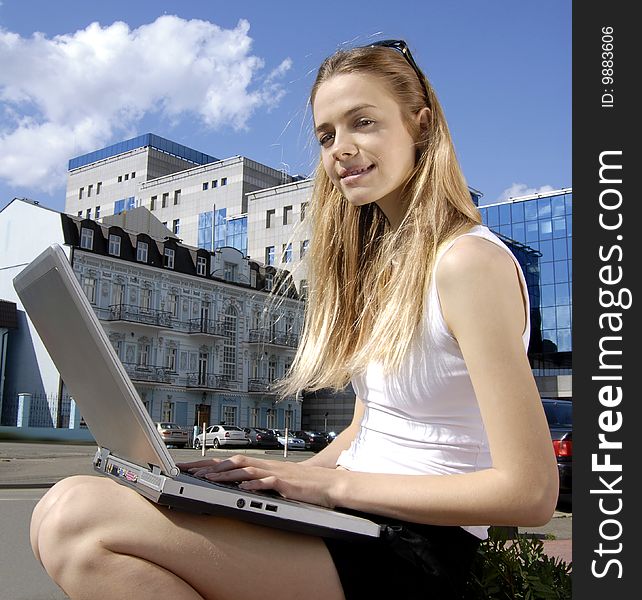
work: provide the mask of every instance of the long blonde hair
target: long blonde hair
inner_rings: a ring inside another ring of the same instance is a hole
[[[371,75],[380,79],[397,100],[406,126],[416,142],[416,166],[403,188],[402,201],[407,207],[402,223],[394,231],[375,202],[362,206],[351,206],[329,179],[321,163],[317,166],[309,212],[312,231],[307,255],[309,292],[301,341],[290,371],[276,388],[283,395],[326,388],[342,389],[354,374],[365,370],[369,361],[380,361],[387,373],[398,369],[411,344],[425,309],[424,303],[438,249],[442,243],[458,233],[482,222],[458,163],[443,111],[427,78],[422,81],[400,52],[385,47],[367,47],[340,51],[327,58],[321,65],[311,92],[311,105],[320,86],[335,75],[354,73]],[[427,105],[430,111],[429,124],[421,129],[413,117]]]

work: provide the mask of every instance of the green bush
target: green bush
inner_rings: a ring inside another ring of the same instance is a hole
[[[508,539],[505,530],[491,528],[489,538],[481,543],[474,561],[465,596],[465,600],[566,600],[571,598],[571,574],[572,564],[546,555],[542,540],[519,536],[514,539]]]

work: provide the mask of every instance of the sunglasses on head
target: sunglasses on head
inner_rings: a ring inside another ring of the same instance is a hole
[[[390,48],[396,50],[402,54],[408,63],[414,70],[427,96],[427,91],[425,81],[425,77],[418,66],[413,57],[407,44],[404,40],[383,40],[371,43],[364,47],[381,47]]]

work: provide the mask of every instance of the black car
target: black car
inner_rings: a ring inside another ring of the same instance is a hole
[[[272,431],[264,428],[244,428],[244,430],[248,435],[251,446],[255,447],[272,448],[278,448],[279,444],[277,438]]]
[[[571,494],[572,490],[572,400],[543,398],[542,401],[551,434],[553,446],[557,461],[559,476],[559,494]]]
[[[307,430],[293,431],[295,436],[304,440],[306,444],[306,448],[316,452],[320,451],[328,445],[328,441],[324,433]]]

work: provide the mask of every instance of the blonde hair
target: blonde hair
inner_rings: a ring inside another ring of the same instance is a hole
[[[403,189],[402,200],[406,206],[405,216],[397,229],[392,229],[383,213],[374,202],[360,207],[348,203],[326,174],[321,162],[317,166],[309,212],[312,231],[307,255],[309,292],[302,337],[290,371],[276,388],[283,395],[326,388],[343,389],[354,373],[363,372],[371,360],[381,362],[386,372],[397,370],[407,353],[425,310],[424,302],[437,252],[441,244],[459,232],[481,222],[479,212],[474,204],[457,160],[445,117],[433,89],[425,76],[422,81],[400,52],[385,47],[366,47],[336,52],[322,63],[311,92],[311,105],[320,86],[335,75],[352,73],[371,75],[380,79],[398,102],[407,129],[417,142],[416,165]],[[429,123],[422,129],[413,117],[427,105],[430,111]]]

